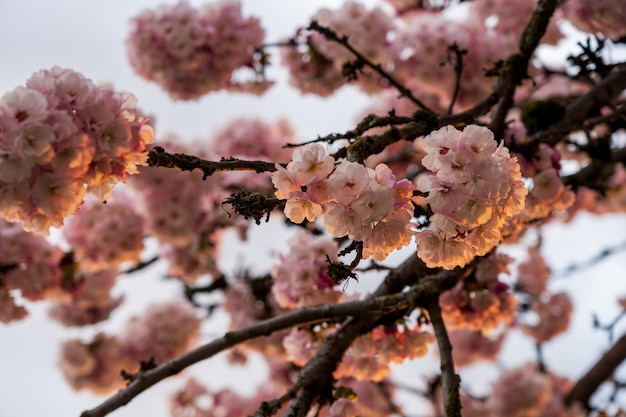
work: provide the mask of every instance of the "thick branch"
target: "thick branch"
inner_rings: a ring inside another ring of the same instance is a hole
[[[578,402],[584,405],[588,405],[589,399],[599,386],[602,383],[610,377],[614,371],[626,358],[626,333],[611,347],[589,371],[578,381],[565,398],[566,405]]]
[[[434,329],[439,349],[441,360],[441,379],[443,395],[445,415],[448,417],[461,417],[461,406],[459,392],[460,378],[455,372],[454,364],[452,356],[452,346],[449,339],[442,316],[441,308],[437,300],[433,300],[428,306],[429,316]]]
[[[365,316],[377,311],[391,312],[407,308],[412,304],[414,299],[421,299],[440,286],[439,281],[426,281],[422,284],[417,285],[407,292],[375,297],[362,301],[349,302],[337,305],[327,305],[303,308],[283,315],[266,320],[245,328],[227,333],[224,336],[168,362],[162,364],[150,370],[141,373],[126,387],[97,407],[82,413],[80,417],[91,417],[104,416],[114,410],[126,404],[139,394],[160,381],[179,372],[188,367],[198,362],[209,358],[222,351],[238,344],[257,337],[269,335],[276,331],[292,327],[315,323],[330,319],[352,316]]]
[[[332,375],[339,363],[345,351],[357,337],[370,331],[384,320],[397,320],[398,310],[384,315],[373,313],[348,318],[336,332],[333,336],[327,339],[314,358],[307,363],[301,371],[297,382],[282,398],[292,396],[297,392],[307,391],[307,394],[299,394],[292,404],[289,416],[298,417],[304,416],[332,380]],[[441,271],[432,276],[434,270],[428,269],[420,259],[413,255],[394,271],[390,273],[374,294],[376,296],[402,291],[405,286],[418,282],[409,292],[413,294],[411,298],[413,305],[429,305],[433,300],[437,300],[442,292],[451,288],[470,271],[458,268],[452,271]],[[255,413],[255,417],[270,417],[273,413],[266,407],[262,407]]]
[[[620,95],[626,87],[626,64],[621,64],[618,69],[609,75],[590,91],[584,95],[567,107],[563,120],[559,124],[565,126],[576,123],[587,118],[592,110],[612,103],[614,99]]]
[[[564,184],[571,186],[575,189],[581,186],[587,186],[590,188],[595,188],[600,184],[607,180],[614,172],[614,164],[619,162],[626,163],[626,147],[613,150],[610,154],[609,160],[603,161],[595,159],[591,161],[591,163],[574,174],[562,178]]]
[[[256,171],[257,173],[266,172],[272,172],[276,171],[275,163],[260,161],[248,161],[233,159],[226,159],[218,162],[204,160],[193,156],[182,154],[173,154],[167,153],[162,147],[156,146],[149,152],[148,159],[148,165],[154,167],[180,168],[183,171],[192,171],[197,168],[203,172],[203,180],[219,171]]]
[[[503,136],[506,116],[513,104],[513,98],[517,88],[528,75],[527,71],[530,60],[541,39],[545,33],[550,20],[559,2],[558,0],[540,0],[536,10],[533,13],[529,22],[525,27],[519,42],[519,51],[508,58],[503,64],[501,75],[494,90],[500,92],[500,102],[491,120],[490,127],[498,139]]]

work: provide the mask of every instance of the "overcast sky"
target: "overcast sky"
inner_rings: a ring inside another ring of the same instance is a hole
[[[146,7],[155,7],[155,0],[56,0],[0,0],[0,95],[24,83],[33,72],[56,65],[74,69],[97,82],[111,82],[117,89],[134,92],[143,111],[157,115],[157,134],[171,130],[186,139],[208,137],[211,131],[237,116],[257,116],[271,121],[287,115],[302,140],[353,127],[354,119],[367,102],[364,96],[350,88],[344,88],[329,101],[310,96],[304,97],[283,82],[261,98],[216,93],[191,103],[172,102],[156,85],[145,82],[133,73],[126,59],[124,44],[130,18]],[[124,305],[113,317],[113,321],[84,331],[69,330],[47,320],[43,302],[32,306],[30,319],[7,326],[0,326],[0,417],[78,416],[82,410],[96,406],[102,399],[85,393],[75,393],[68,386],[55,366],[59,344],[68,338],[116,328],[131,314],[139,313],[150,303],[171,298],[179,293],[180,285],[162,280],[162,270],[156,267],[139,276],[120,280],[115,292],[128,294]],[[580,308],[573,324],[584,330],[555,341],[546,347],[546,356],[553,368],[568,375],[580,375],[606,345],[604,336],[590,331],[590,311],[600,311],[608,321],[617,310],[612,295],[626,293],[623,277],[626,261],[618,256],[608,261],[602,268],[576,275],[556,283],[556,287],[571,285],[578,289],[574,296],[576,305]],[[342,1],[244,0],[244,12],[261,17],[269,42],[291,35],[296,27],[305,25],[309,16],[321,5],[337,5]],[[585,220],[575,222],[581,227],[569,227],[566,234],[549,233],[545,241],[546,249],[552,253],[567,248],[566,260],[585,259],[583,246],[595,244],[599,248],[622,241],[625,229],[626,219],[619,217],[610,221]],[[223,382],[252,393],[255,383],[263,380],[262,361],[253,361],[254,372],[226,367],[222,359],[194,367],[192,372],[215,386]],[[112,414],[116,417],[147,416],[166,417],[164,394],[183,381],[179,380],[152,389],[124,408]],[[530,347],[519,336],[505,346],[513,359],[507,363],[521,364],[533,355],[520,353],[520,346]],[[408,383],[424,366],[434,371],[436,364],[417,362],[402,377]],[[244,252],[238,247],[227,251],[227,264],[234,265]],[[253,241],[266,242],[267,226],[253,229]],[[204,335],[206,340],[219,334],[220,328],[208,329]],[[284,78],[284,72],[274,71],[275,76]],[[561,261],[555,267],[564,267],[568,262]],[[269,260],[259,268],[270,266]],[[196,6],[203,2],[191,1]]]

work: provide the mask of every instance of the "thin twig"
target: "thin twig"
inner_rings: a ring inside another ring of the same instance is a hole
[[[149,152],[148,159],[148,165],[154,167],[180,168],[183,171],[192,171],[197,168],[203,172],[203,180],[217,172],[224,171],[256,171],[257,173],[266,172],[272,172],[276,171],[276,163],[261,161],[247,161],[235,159],[225,159],[221,161],[209,161],[193,156],[178,153],[174,154],[167,153],[161,146],[156,146]]]
[[[317,21],[312,21],[307,29],[316,31],[323,35],[326,40],[338,43],[348,50],[360,61],[372,69],[382,77],[388,81],[393,87],[397,89],[400,94],[408,99],[422,109],[432,113],[432,111],[420,100],[414,96],[410,90],[383,69],[380,64],[375,64],[353,47],[348,41],[348,36],[340,36],[330,28],[319,25]]]
[[[449,54],[451,51],[454,55],[455,84],[453,93],[447,112],[448,115],[452,114],[452,111],[460,90],[461,78],[463,70],[463,57],[468,51],[460,48],[456,42],[455,42],[448,48]]]
[[[620,252],[626,250],[626,240],[616,245],[610,246],[605,248],[595,255],[589,259],[582,262],[577,263],[573,263],[564,268],[561,272],[554,274],[556,276],[561,277],[566,276],[579,271],[587,269],[593,266],[598,264],[607,258]]]
[[[155,255],[155,256],[145,261],[143,261],[130,268],[126,270],[121,272],[121,273],[126,274],[130,274],[136,272],[145,268],[151,265],[157,261],[161,258],[157,255]]]

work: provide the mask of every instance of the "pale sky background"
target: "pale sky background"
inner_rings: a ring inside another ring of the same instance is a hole
[[[270,122],[286,115],[296,129],[297,137],[304,140],[353,127],[355,118],[367,104],[367,98],[352,88],[344,88],[330,100],[302,95],[282,82],[262,97],[214,93],[194,102],[173,102],[155,85],[144,81],[133,73],[126,59],[124,43],[130,18],[145,8],[155,6],[161,2],[144,0],[111,1],[77,0],[0,0],[0,95],[24,83],[33,72],[56,65],[74,69],[97,82],[111,82],[117,89],[134,92],[143,111],[157,115],[157,135],[170,131],[186,139],[209,137],[210,132],[237,116],[261,117]],[[59,347],[63,340],[81,336],[87,338],[98,331],[114,331],[132,315],[141,313],[151,302],[179,297],[181,287],[178,283],[162,279],[164,268],[156,264],[140,275],[120,279],[114,292],[126,295],[126,301],[109,322],[86,329],[67,329],[47,319],[45,302],[31,305],[29,319],[6,326],[0,324],[0,417],[30,417],[39,416],[78,417],[83,410],[97,405],[103,399],[84,392],[77,393],[70,389],[55,365]],[[608,345],[605,334],[591,329],[591,311],[597,312],[606,323],[618,312],[614,297],[625,294],[624,273],[626,269],[626,257],[617,254],[596,268],[553,281],[552,287],[570,289],[577,311],[570,327],[577,329],[545,346],[545,356],[549,367],[562,375],[580,376]],[[571,262],[584,260],[608,246],[622,242],[626,237],[626,216],[614,216],[601,219],[591,216],[580,216],[572,225],[547,227],[543,253],[560,255],[548,261],[557,272]],[[320,5],[337,6],[341,1],[243,0],[244,14],[260,16],[270,42],[291,35],[296,27],[306,25],[308,19]],[[261,360],[253,360],[250,368],[228,367],[223,359],[217,358],[192,368],[189,372],[212,387],[226,386],[235,387],[245,394],[252,394],[256,384],[262,383],[264,368]],[[148,416],[167,417],[165,395],[183,382],[185,378],[177,378],[153,388],[111,415],[115,417]],[[269,256],[254,262],[258,271],[266,270],[273,261],[269,254],[286,248],[285,239],[275,238],[276,246],[267,247],[267,235],[285,233],[272,226],[251,227],[251,243]],[[532,346],[520,335],[511,337],[505,346],[502,365],[508,368],[534,358]],[[494,368],[474,367],[464,374],[464,381],[474,381],[472,388],[483,390],[496,375]],[[418,375],[427,369],[431,375],[438,367],[434,361],[416,361],[396,376],[406,383],[422,379]],[[246,246],[230,245],[224,249],[224,270],[232,270],[238,262],[246,257]],[[221,334],[225,320],[218,315],[202,332],[205,341]],[[365,291],[375,286],[374,279],[363,283],[354,290]],[[406,410],[409,415],[423,415],[424,411],[411,404]],[[284,80],[284,70],[272,70],[271,74]],[[393,259],[399,262],[412,248],[402,254],[394,254]],[[204,3],[198,0],[189,2],[196,6]],[[405,394],[402,399],[414,404]],[[374,0],[362,2],[375,5]]]

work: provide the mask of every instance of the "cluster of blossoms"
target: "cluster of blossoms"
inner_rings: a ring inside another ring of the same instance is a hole
[[[503,323],[511,324],[516,315],[517,302],[508,285],[499,281],[498,277],[500,273],[508,273],[508,264],[514,260],[503,254],[493,253],[477,265],[474,276],[460,282],[452,289],[443,293],[439,299],[443,317],[449,329],[464,328],[475,331],[480,331],[483,335],[487,335]]]
[[[492,361],[495,360],[505,339],[504,331],[494,338],[486,337],[479,331],[470,330],[466,328],[459,328],[448,332],[450,341],[453,347],[452,353],[455,366],[460,367],[466,366],[482,360]]]
[[[534,324],[525,324],[521,327],[523,332],[533,338],[538,344],[542,344],[567,330],[569,326],[571,316],[573,312],[573,305],[569,295],[563,292],[557,293],[547,293],[536,299],[531,304],[529,309],[537,315],[538,321]]]
[[[488,33],[492,38],[497,38],[501,39],[501,45],[506,45],[507,54],[515,50],[525,25],[530,19],[532,14],[536,8],[537,4],[536,0],[479,0],[472,2],[469,6],[468,13],[473,16],[484,25],[484,31]],[[543,43],[556,44],[562,37],[555,20],[551,20],[541,41]]]
[[[536,0],[507,0],[505,4],[491,0],[476,0],[463,11],[467,16],[461,21],[453,20],[448,14],[424,8],[422,2],[411,0],[391,1],[402,20],[396,24],[393,17],[377,7],[369,11],[357,2],[349,1],[336,10],[320,9],[311,19],[332,30],[339,36],[346,36],[349,44],[372,62],[391,72],[398,81],[415,92],[429,92],[437,95],[443,106],[448,104],[456,85],[455,58],[449,48],[454,45],[463,52],[463,70],[456,99],[457,106],[466,107],[490,92],[494,80],[483,76],[484,71],[516,50],[520,33],[536,6]],[[356,58],[339,43],[329,41],[319,32],[306,33],[305,46],[285,48],[282,52],[283,64],[290,69],[290,83],[302,92],[327,96],[346,83],[346,69],[352,66]],[[370,68],[358,68],[355,85],[368,93],[375,93],[390,87],[389,83],[383,80]],[[553,21],[543,42],[555,43],[561,35]]]
[[[216,390],[205,387],[193,378],[189,379],[183,388],[170,397],[169,408],[172,417],[236,417],[252,415],[258,407],[261,402],[270,400],[284,393],[292,384],[289,366],[283,360],[279,363],[272,361],[269,365],[269,374],[257,391],[253,396],[245,397],[230,389],[224,389]],[[277,412],[283,415],[286,406]]]
[[[408,245],[413,234],[410,221],[413,214],[413,206],[411,200],[414,186],[406,179],[397,181],[392,171],[384,164],[378,164],[374,170],[355,162],[341,161],[336,167],[334,158],[328,154],[321,144],[310,144],[293,152],[293,159],[285,168],[276,164],[277,170],[271,178],[276,188],[276,198],[287,200],[284,211],[286,216],[293,222],[314,221],[323,213],[326,230],[335,237],[347,236],[352,240],[364,242],[363,256],[383,261],[391,251]]]
[[[118,275],[118,269],[104,269],[96,271],[89,270],[77,271],[74,278],[63,277],[67,282],[63,287],[66,296],[53,304],[48,311],[50,317],[66,326],[84,326],[100,322],[108,319],[112,311],[118,307],[123,300],[123,296],[112,297],[111,292]],[[69,273],[64,271],[65,276]]]
[[[229,389],[224,389],[214,392],[199,383],[194,379],[190,379],[181,390],[175,393],[170,399],[170,413],[172,417],[235,417],[239,416],[252,415],[260,402],[269,399],[265,397],[261,398],[247,398],[240,395]]]
[[[546,287],[550,276],[550,271],[537,246],[531,246],[528,250],[528,259],[518,265],[518,277],[517,286],[518,290],[528,295],[529,310],[535,314],[537,320],[532,324],[523,323],[521,327],[522,331],[534,339],[539,345],[567,330],[573,310],[572,302],[568,294],[561,292],[552,294]]]
[[[347,81],[342,71],[344,64],[354,61],[355,57],[341,45],[327,40],[319,32],[313,32],[307,35],[306,44],[303,48],[290,48],[283,50],[282,63],[290,69],[290,83],[304,93],[312,93],[322,96],[328,96]],[[310,19],[320,25],[331,29],[341,36],[347,36],[351,45],[364,56],[373,62],[380,63],[387,61],[389,41],[387,36],[393,29],[393,22],[391,17],[378,8],[369,11],[361,4],[355,1],[346,1],[339,10],[321,9]],[[365,91],[372,92],[381,90],[384,86],[379,76],[368,69],[360,72],[356,81],[358,86]]]
[[[2,257],[0,261],[0,322],[5,323],[23,318],[27,313],[23,307],[16,305],[11,290],[18,290],[23,298],[33,301],[49,298],[55,298],[61,295],[60,287],[62,279],[62,272],[59,266],[64,253],[57,247],[52,245],[42,236],[26,232],[19,223],[10,223],[0,218],[0,253]]]
[[[519,158],[523,176],[527,178],[532,178],[532,185],[526,199],[526,204],[520,217],[525,221],[547,217],[552,210],[564,210],[571,206],[575,200],[575,195],[571,190],[566,189],[559,174],[561,156],[559,151],[542,142],[530,162],[521,157]]]
[[[115,198],[105,204],[96,200],[89,201],[82,205],[74,216],[70,217],[62,230],[63,236],[72,249],[75,259],[81,264],[81,268],[96,270],[107,268],[113,268],[124,262],[138,262],[143,248],[144,231],[142,218],[133,208],[129,199]]]
[[[523,417],[527,416],[550,417],[581,417],[587,414],[578,403],[570,406],[565,405],[565,396],[573,385],[571,381],[547,372],[540,372],[535,364],[527,364],[521,367],[504,372],[492,385],[492,392],[486,402],[481,402],[466,395],[462,395],[463,415],[469,417],[495,417],[500,416]]]
[[[231,216],[222,208],[221,203],[227,196],[226,192],[213,176],[204,182],[200,171],[186,172],[148,167],[141,167],[140,174],[129,179],[129,184],[133,189],[138,211],[143,218],[146,232],[158,239],[163,257],[169,261],[171,275],[192,284],[202,274],[219,274],[216,265],[217,253],[222,231],[228,227],[234,226],[243,230],[248,223],[237,216]],[[185,149],[176,144],[176,138],[172,137],[163,143],[167,150],[185,153]]]
[[[146,10],[132,20],[132,29],[127,40],[128,57],[132,66],[140,76],[161,86],[172,98],[184,100],[196,99],[209,92],[223,89],[256,93],[263,93],[271,84],[261,79],[256,79],[246,82],[238,82],[232,78],[233,72],[240,68],[252,68],[254,49],[262,44],[265,34],[258,19],[242,17],[240,3],[233,1],[224,1],[198,9],[192,8],[185,0],[171,6],[163,6],[156,11]]]
[[[423,166],[431,172],[421,177],[418,182],[418,189],[428,194],[426,200],[434,214],[430,219],[430,226],[416,234],[418,255],[429,267],[441,267],[448,269],[465,265],[475,257],[485,255],[502,240],[501,229],[508,221],[522,210],[527,192],[521,179],[520,168],[515,158],[511,158],[507,149],[502,145],[498,146],[489,128],[469,124],[462,132],[451,126],[444,127],[425,137],[422,144],[426,154],[422,162]]]
[[[0,263],[0,322],[8,322],[21,319],[27,314],[23,307],[16,305],[10,291],[17,290],[22,297],[30,301],[49,300],[53,302],[49,311],[51,318],[67,326],[82,326],[99,322],[107,319],[112,311],[121,304],[123,297],[112,297],[110,292],[115,283],[118,273],[117,268],[95,269],[76,263],[72,253],[66,254],[59,248],[50,244],[43,236],[25,231],[19,223],[8,223],[0,218],[0,252],[2,256]],[[107,218],[103,217],[101,221],[106,222]]]
[[[404,325],[401,329],[395,326],[389,327],[379,326],[366,335],[357,338],[345,354],[343,359],[334,374],[335,378],[350,377],[360,380],[379,382],[390,373],[389,364],[394,363],[401,363],[408,359],[423,358],[428,352],[428,348],[435,340],[432,334],[421,329],[419,325],[414,326]]]
[[[395,326],[387,327],[381,326],[377,327],[371,332],[356,339],[347,351],[334,374],[334,378],[353,378],[360,381],[368,381],[379,382],[390,374],[390,363],[401,363],[408,359],[423,357],[427,354],[429,345],[434,341],[433,335],[420,329],[419,325],[413,327],[406,325],[399,328]],[[320,328],[315,331],[304,329],[294,329],[282,340],[288,360],[299,366],[305,365],[316,353],[328,335],[336,330],[333,326]]]
[[[483,76],[483,68],[488,68],[499,59],[505,58],[512,48],[507,44],[504,37],[490,36],[484,28],[483,22],[474,15],[470,15],[468,19],[453,23],[438,11],[421,11],[404,16],[407,26],[398,32],[390,48],[391,61],[393,62],[394,74],[403,84],[414,90],[424,89],[440,96],[442,100],[449,100],[454,89],[456,77],[453,64],[456,59],[448,49],[453,44],[468,52],[463,57],[463,71],[456,102],[464,107],[472,104],[476,99],[488,93],[492,85],[493,81]]]
[[[25,229],[48,234],[49,227],[61,227],[64,218],[77,210],[87,190],[101,199],[107,199],[114,184],[137,172],[137,166],[145,163],[145,147],[152,139],[153,131],[135,111],[136,100],[132,95],[117,93],[109,86],[99,86],[75,71],[55,67],[50,70],[39,71],[28,80],[25,87],[20,86],[0,98],[0,217],[13,221],[22,221]]]
[[[65,342],[61,348],[59,365],[69,383],[77,390],[88,389],[97,393],[108,393],[122,386],[124,382],[120,374],[121,368],[131,373],[139,370],[141,361],[148,361],[152,359],[159,364],[178,356],[192,347],[199,334],[200,320],[196,315],[194,309],[186,302],[176,301],[150,306],[142,318],[132,318],[119,336],[111,336],[100,333],[89,343],[76,339]]]
[[[229,326],[231,330],[237,330],[254,324],[261,320],[282,314],[286,311],[281,309],[273,297],[271,289],[271,280],[264,278],[258,279],[242,279],[229,284],[225,291],[222,305],[226,313],[230,316],[231,322]],[[284,361],[285,353],[281,342],[289,330],[275,332],[268,336],[254,339],[243,344],[238,345],[230,359],[237,363],[245,360],[247,351],[254,351],[262,354],[274,361]]]
[[[270,376],[252,397],[245,397],[236,393],[229,389],[212,390],[204,386],[194,379],[189,379],[185,385],[171,396],[169,406],[172,417],[238,417],[246,415],[252,415],[262,401],[267,401],[280,395],[294,383],[289,377],[289,371],[283,366],[270,366]],[[318,411],[319,417],[350,417],[354,416],[369,417],[379,417],[393,414],[388,397],[390,388],[386,382],[376,383],[351,379],[341,379],[337,381],[335,393],[341,392],[342,388],[346,396],[337,398],[330,406]],[[286,407],[283,407],[277,414],[284,414]],[[358,402],[351,400],[354,396],[358,397]]]
[[[290,252],[285,255],[279,255],[280,262],[272,267],[271,274],[273,279],[272,292],[274,298],[280,307],[292,309],[313,305],[336,303],[343,293],[333,290],[335,284],[328,274],[329,262],[337,261],[338,245],[329,235],[316,237],[306,231],[299,229],[289,242]]]

